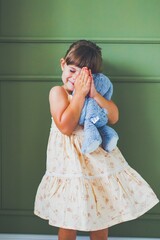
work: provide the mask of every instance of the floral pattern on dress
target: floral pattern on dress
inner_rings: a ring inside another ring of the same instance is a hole
[[[95,152],[84,155],[81,152],[81,144],[83,140],[83,128],[79,125],[70,137],[63,134],[58,130],[52,118],[52,125],[49,138],[47,150],[47,159],[46,172],[38,188],[36,196],[34,213],[40,217],[49,221],[49,224],[53,226],[86,231],[92,231],[107,228],[116,224],[134,219],[140,216],[152,208],[159,201],[153,191],[145,180],[132,168],[128,164],[118,148],[109,153],[105,152],[100,146]]]

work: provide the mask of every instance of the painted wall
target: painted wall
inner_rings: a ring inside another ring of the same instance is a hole
[[[75,40],[84,38],[94,41],[102,47],[104,62],[104,73],[108,75],[114,84],[114,98],[120,110],[120,121],[115,127],[119,133],[120,137],[119,145],[129,164],[137,170],[148,182],[160,198],[159,174],[160,170],[159,137],[160,133],[160,113],[159,109],[160,95],[160,0],[83,0],[79,1],[67,0],[0,0],[0,138],[1,142],[0,147],[1,152],[0,159],[0,233],[22,233],[55,234],[57,230],[49,226],[47,222],[38,218],[33,215],[33,207],[36,190],[45,170],[46,150],[50,125],[51,121],[48,102],[48,94],[51,87],[61,83],[61,71],[59,65],[59,61],[71,43]],[[134,221],[115,226],[110,229],[110,235],[119,236],[160,237],[160,206],[158,205],[142,217]]]

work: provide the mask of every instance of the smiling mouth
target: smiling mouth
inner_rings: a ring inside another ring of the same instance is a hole
[[[74,82],[73,82],[69,80],[68,79],[69,83],[71,83],[74,87]]]

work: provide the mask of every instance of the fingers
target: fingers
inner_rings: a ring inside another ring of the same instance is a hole
[[[90,88],[91,81],[90,72],[89,71],[86,67],[82,69],[82,77],[81,82],[82,80],[83,84]]]
[[[90,73],[88,69],[89,68],[84,67],[84,69],[83,67],[80,73],[76,79],[75,85],[75,89],[79,91],[83,94],[87,95],[89,93],[91,85],[91,80]]]
[[[92,75],[91,69],[89,69],[89,73],[91,78],[93,78]]]
[[[85,81],[88,76],[88,69],[84,67],[84,69],[83,67],[80,73],[80,76],[82,81]]]
[[[76,77],[76,82],[78,82],[80,84],[85,83],[83,84],[87,83],[87,82],[89,78],[89,73],[87,68],[82,68],[82,69],[77,78]]]
[[[81,77],[81,80],[85,82],[85,81],[90,80],[90,73],[87,67],[86,67],[82,68],[82,69],[80,73]]]

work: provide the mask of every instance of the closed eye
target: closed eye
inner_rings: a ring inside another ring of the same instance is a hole
[[[71,70],[70,68],[70,71],[71,73],[75,73],[75,70]]]

